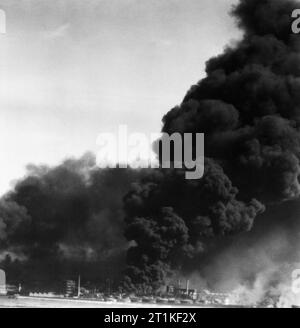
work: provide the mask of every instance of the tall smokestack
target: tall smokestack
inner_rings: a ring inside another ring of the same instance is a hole
[[[78,298],[80,298],[81,294],[81,278],[79,274],[78,279]]]

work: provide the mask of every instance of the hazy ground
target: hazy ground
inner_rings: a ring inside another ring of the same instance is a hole
[[[57,299],[45,298],[22,297],[16,298],[0,297],[0,308],[16,307],[37,308],[101,308],[152,308],[171,308],[182,307],[185,305],[177,305],[159,304],[143,303],[105,302],[98,301],[80,300]]]

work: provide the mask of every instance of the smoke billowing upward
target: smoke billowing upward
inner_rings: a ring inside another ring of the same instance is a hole
[[[135,240],[138,246],[130,248],[127,255],[129,267],[127,271],[129,280],[133,274],[134,286],[138,283],[141,288],[149,286],[156,288],[165,280],[167,274],[174,269],[184,269],[187,264],[187,259],[193,260],[198,254],[204,252],[207,246],[206,241],[218,236],[229,235],[250,230],[256,215],[264,210],[263,205],[253,198],[247,203],[237,199],[238,192],[220,166],[211,160],[207,160],[205,164],[205,173],[203,178],[199,180],[185,180],[185,175],[183,171],[175,170],[161,170],[144,178],[141,183],[135,185],[125,199],[127,218],[126,237],[130,240]]]
[[[0,250],[4,265],[19,278],[25,279],[34,274],[49,280],[79,271],[85,271],[91,279],[100,279],[108,268],[120,275],[125,269],[124,286],[129,289],[156,290],[167,280],[177,275],[187,276],[196,273],[207,285],[224,289],[235,288],[237,284],[255,285],[259,276],[259,288],[263,290],[279,280],[278,273],[286,263],[299,261],[299,237],[300,153],[300,37],[291,33],[291,12],[300,5],[293,0],[241,0],[233,10],[233,17],[244,33],[242,39],[225,49],[222,54],[207,61],[206,76],[188,91],[181,104],[168,112],[163,118],[163,133],[205,133],[205,170],[203,178],[198,180],[185,180],[185,171],[178,169],[133,170],[129,169],[96,169],[93,156],[87,155],[78,160],[68,160],[55,168],[29,166],[27,177],[17,183],[13,191],[0,200]]]
[[[86,280],[100,280],[106,277],[120,274],[124,264],[125,252],[129,245],[123,235],[123,208],[122,198],[129,188],[131,182],[136,180],[141,171],[118,169],[98,169],[93,155],[87,154],[78,160],[72,159],[67,160],[57,167],[35,166],[29,164],[27,176],[16,184],[15,189],[0,200],[0,245],[1,257],[11,279],[30,282],[37,280],[56,281],[63,278],[73,277],[80,272]]]
[[[240,274],[240,280],[249,281],[262,269],[259,253],[275,235],[274,231],[281,230],[281,238],[274,238],[266,257],[278,265],[283,261],[299,256],[295,236],[299,236],[299,222],[296,209],[300,192],[299,176],[300,172],[300,59],[300,38],[291,33],[291,13],[300,4],[289,0],[241,0],[231,13],[244,33],[242,39],[233,46],[228,46],[222,54],[209,60],[206,65],[206,76],[188,91],[182,103],[168,112],[163,119],[163,133],[205,133],[205,173],[203,179],[196,181],[185,181],[180,171],[171,171],[162,170],[143,179],[126,197],[126,235],[129,240],[135,240],[136,246],[128,250],[127,283],[139,283],[141,288],[150,285],[155,288],[164,281],[169,273],[179,271],[184,274],[195,271],[199,272],[215,287],[216,282],[213,276],[222,269],[214,263],[222,256],[227,257],[228,273],[231,267],[242,267],[241,254],[247,255],[246,249],[254,248],[258,257],[248,256],[251,269],[248,274]],[[167,237],[173,234],[170,242]]]
[[[208,61],[206,67],[207,77],[202,80],[188,92],[182,104],[169,112],[164,118],[164,131],[169,132],[177,131],[184,132],[204,131],[206,138],[206,156],[221,162],[225,172],[241,191],[268,202],[292,199],[299,196],[299,147],[300,143],[299,126],[299,91],[300,85],[299,38],[290,32],[290,14],[298,4],[292,1],[250,1],[242,1],[233,12],[244,31],[244,38],[233,48],[226,49],[225,53]]]

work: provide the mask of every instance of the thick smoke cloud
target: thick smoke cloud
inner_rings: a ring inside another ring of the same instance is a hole
[[[70,159],[55,167],[37,166],[29,165],[27,176],[17,183],[13,191],[3,197],[0,202],[0,252],[3,260],[2,264],[7,270],[11,280],[30,282],[45,280],[50,283],[66,278],[72,278],[80,272],[84,280],[93,280],[117,277],[121,273],[128,244],[123,235],[123,196],[129,189],[130,183],[136,180],[142,171],[126,169],[97,169],[93,155],[87,154],[79,159]]]
[[[239,26],[244,29],[244,37],[235,47],[226,49],[225,53],[208,61],[206,69],[207,77],[191,88],[181,105],[170,111],[164,118],[164,131],[170,133],[175,131],[186,132],[204,132],[206,136],[206,156],[222,162],[222,166],[234,183],[245,192],[264,201],[278,201],[298,197],[300,189],[298,178],[299,174],[299,147],[300,143],[299,126],[300,83],[299,76],[299,38],[291,33],[291,23],[290,16],[293,9],[297,7],[297,3],[290,1],[251,1],[242,1],[233,12],[237,18]],[[246,174],[252,178],[245,179]]]
[[[208,158],[205,163],[205,174],[201,180],[186,180],[184,170],[160,170],[145,177],[140,183],[136,183],[130,192],[125,198],[126,221],[127,225],[125,233],[128,240],[134,240],[137,245],[128,249],[127,262],[129,266],[125,283],[130,288],[134,287],[146,291],[149,286],[155,290],[163,283],[173,270],[183,269],[199,255],[206,251],[208,240],[245,231],[249,231],[252,227],[256,215],[264,211],[264,206],[258,201],[252,198],[248,203],[238,200],[238,189],[234,187],[220,166]]]
[[[205,133],[205,175],[200,181],[184,181],[180,171],[170,172],[163,170],[148,177],[134,187],[126,198],[126,235],[129,240],[134,240],[137,244],[128,251],[128,261],[131,266],[126,279],[128,283],[152,284],[154,288],[165,279],[169,269],[185,272],[202,269],[216,258],[221,249],[229,247],[234,250],[236,242],[245,247],[258,243],[262,228],[266,233],[284,224],[287,238],[292,238],[297,218],[295,214],[288,220],[271,209],[277,206],[287,209],[300,195],[300,135],[299,131],[300,117],[300,63],[299,59],[300,39],[291,33],[291,12],[299,6],[297,2],[288,0],[242,0],[233,10],[233,16],[244,33],[241,40],[225,49],[224,53],[209,60],[206,65],[206,76],[188,91],[182,103],[168,112],[163,119],[163,133]],[[164,232],[171,228],[164,223],[166,206],[174,218],[172,231],[176,231],[175,244],[168,244]],[[251,240],[250,244],[243,243],[245,239]],[[145,229],[135,234],[141,226]],[[238,256],[235,265],[240,265]],[[292,251],[292,243],[288,243]]]
[[[236,287],[227,280],[239,284],[241,289],[259,286],[258,290],[267,290],[279,281],[278,270],[287,262],[299,262],[299,240],[300,152],[300,37],[291,33],[291,12],[300,5],[292,0],[241,0],[233,11],[233,17],[244,33],[242,38],[232,46],[228,46],[222,54],[209,60],[206,65],[206,76],[189,90],[180,105],[170,110],[163,118],[163,133],[205,133],[205,173],[201,180],[186,180],[184,170],[176,169],[133,170],[129,169],[97,169],[93,156],[88,154],[77,160],[71,159],[56,167],[30,166],[26,177],[17,183],[14,189],[0,200],[0,263],[16,281],[34,281],[43,279],[49,283],[81,272],[87,280],[102,281],[107,277],[118,276],[126,289],[152,293],[173,277],[195,275],[208,287],[231,289]]]

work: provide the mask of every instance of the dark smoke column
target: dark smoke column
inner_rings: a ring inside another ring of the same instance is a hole
[[[18,182],[12,191],[0,199],[0,253],[4,259],[0,259],[1,268],[5,269],[10,280],[14,283],[24,282],[25,286],[40,284],[41,290],[57,290],[64,279],[75,279],[80,274],[83,282],[89,281],[100,284],[107,278],[118,280],[124,268],[124,260],[128,244],[123,235],[123,197],[128,191],[132,182],[142,175],[142,171],[137,171],[129,169],[99,169],[92,154],[88,153],[78,159],[68,159],[56,167],[38,166],[29,166],[27,176]]]
[[[207,76],[191,88],[180,105],[169,111],[163,118],[163,132],[195,133],[200,132],[205,133],[205,146],[206,164],[204,177],[198,181],[187,181],[180,170],[160,170],[151,173],[135,186],[125,199],[126,219],[126,238],[135,241],[135,246],[128,251],[126,284],[129,288],[135,286],[141,289],[157,289],[165,280],[168,273],[183,269],[189,264],[194,262],[194,268],[202,263],[192,261],[208,251],[211,246],[223,236],[236,234],[251,230],[255,217],[267,207],[286,201],[298,199],[300,191],[299,179],[300,139],[299,129],[300,117],[300,63],[299,59],[300,37],[291,34],[291,12],[300,5],[296,1],[282,0],[242,0],[233,10],[233,15],[245,36],[233,47],[228,47],[223,54],[208,61],[206,67]]]

